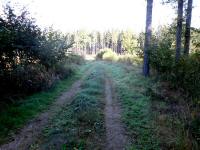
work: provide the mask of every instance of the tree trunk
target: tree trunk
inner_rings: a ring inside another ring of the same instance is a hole
[[[185,39],[184,50],[184,54],[187,55],[189,54],[190,44],[190,32],[191,24],[192,12],[192,8],[193,0],[188,0],[188,4],[186,12],[186,22],[185,35]]]
[[[180,58],[181,50],[181,44],[182,30],[183,13],[183,0],[178,0],[178,13],[177,24],[176,39],[176,60],[177,62]]]
[[[146,30],[145,37],[144,52],[144,57],[143,72],[144,76],[149,76],[149,55],[148,53],[150,52],[148,52],[150,49],[151,38],[152,30],[152,14],[153,4],[153,0],[147,0],[147,5],[146,20]]]

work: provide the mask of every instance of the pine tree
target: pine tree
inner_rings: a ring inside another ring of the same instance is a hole
[[[145,40],[144,53],[144,57],[143,72],[144,76],[149,76],[149,55],[148,53],[150,52],[148,52],[150,49],[151,38],[152,32],[152,16],[153,4],[153,0],[147,0],[147,5],[146,20],[146,29]]]

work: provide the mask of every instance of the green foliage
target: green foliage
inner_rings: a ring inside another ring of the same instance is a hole
[[[40,28],[36,25],[33,19],[29,19],[27,16],[27,11],[22,12],[19,16],[16,15],[11,7],[7,5],[5,9],[4,14],[1,15],[0,20],[0,24],[1,28],[0,33],[0,61],[0,65],[3,70],[9,69],[13,69],[17,64],[22,63],[26,63],[33,62],[36,58],[37,60],[37,49],[40,45],[40,40],[44,39],[42,37]]]
[[[198,29],[192,28],[191,31],[191,51],[194,52],[199,52],[200,50],[200,29]]]
[[[200,73],[199,75],[200,70],[200,66],[199,61],[200,63],[200,57],[199,53],[194,53],[190,55],[187,57],[182,57],[179,62],[175,63],[174,56],[174,51],[170,49],[166,46],[161,45],[156,49],[152,50],[150,54],[150,63],[153,69],[154,68],[161,76],[162,74],[163,79],[166,79],[171,82],[174,87],[183,89],[186,93],[185,92],[186,95],[194,97],[194,98],[199,97],[200,93],[199,94],[200,88],[200,82],[199,84],[200,78]]]
[[[99,60],[97,59],[104,60],[118,62],[129,64],[141,64],[142,60],[142,59],[137,56],[138,55],[130,54],[126,53],[128,54],[117,55],[114,51],[113,53],[112,49],[106,48],[104,49],[102,49],[98,54],[97,52],[96,59]]]
[[[150,57],[150,63],[151,67],[157,71],[158,71],[159,74],[166,73],[166,74],[170,74],[175,64],[175,60],[174,62],[175,56],[175,51],[173,46],[174,38],[173,34],[171,32],[171,27],[160,27],[158,31],[153,34],[152,45],[151,49],[149,53]]]
[[[195,53],[193,54],[189,55],[191,56],[181,58],[181,59],[176,65],[174,69],[174,76],[173,81],[177,81],[176,82],[175,86],[183,88],[186,93],[187,91],[187,94],[195,98],[200,98],[200,53]]]
[[[107,51],[111,50],[108,48],[103,48],[105,49],[101,49],[98,53],[97,52],[96,59],[98,59],[102,60],[103,58],[103,56],[106,52]]]
[[[63,62],[56,64],[55,69],[54,70],[56,74],[58,79],[63,79],[73,75],[75,71],[77,66],[74,64],[70,64]]]
[[[198,110],[200,106],[199,104],[200,92],[200,57],[198,45],[198,34],[198,30],[193,30],[191,35],[197,38],[197,39],[193,39],[191,43],[191,52],[188,57],[182,55],[179,61],[175,63],[175,57],[174,42],[175,40],[173,35],[175,30],[173,25],[168,28],[161,28],[160,31],[153,36],[152,48],[150,52],[150,63],[152,68],[155,69],[161,78],[161,79],[170,83],[170,88],[180,91],[183,95],[184,99],[184,103],[186,103],[188,108],[190,112],[188,113],[190,118],[186,121],[182,121],[182,126],[188,126],[185,130],[183,130],[181,134],[185,132],[189,132],[198,143],[199,134],[198,130],[199,130],[199,116],[200,112]],[[185,141],[188,135],[184,134],[179,140],[178,144],[186,147],[189,145],[187,141]],[[188,131],[185,131],[187,128],[192,128]],[[187,116],[183,116],[182,118]],[[193,142],[194,140],[190,140]]]
[[[1,28],[0,33],[0,81],[2,85],[0,88],[0,93],[2,97],[1,102],[7,100],[7,99],[11,100],[15,96],[19,95],[20,96],[43,90],[51,87],[60,78],[67,77],[73,73],[74,69],[74,64],[80,64],[84,61],[81,57],[73,55],[67,55],[68,50],[74,42],[69,34],[65,35],[60,32],[55,31],[51,28],[47,30],[43,31],[36,25],[34,19],[28,18],[28,11],[22,11],[20,15],[16,15],[14,9],[7,5],[5,8],[4,12],[0,17],[0,24]]]
[[[138,37],[137,39],[138,45],[138,49],[136,49],[136,53],[138,57],[143,58],[144,56],[144,50],[143,52],[144,48],[145,34],[146,33],[141,32]]]
[[[66,59],[61,62],[57,63],[54,68],[54,71],[59,78],[64,79],[62,78],[66,78],[72,75],[73,75],[76,70],[77,66],[83,64],[84,62],[84,60],[82,56],[77,55],[73,54],[70,54],[66,56]]]
[[[175,65],[174,56],[174,50],[171,50],[168,45],[167,43],[162,43],[162,45],[160,45],[156,48],[151,50],[150,53],[150,64],[152,68],[158,71],[158,73],[171,73],[171,72]]]
[[[114,52],[113,51],[113,50],[109,48],[106,48],[101,50],[99,51],[101,52],[97,53],[96,58],[98,59],[110,61],[117,61],[118,57],[116,53]]]
[[[97,59],[98,59],[102,60],[103,58],[103,56],[107,49],[101,49],[100,52],[97,53],[96,58]]]
[[[129,54],[125,54],[123,55],[119,55],[118,58],[118,62],[120,62],[125,63],[130,65],[133,64],[141,64],[142,60],[143,59],[141,59],[137,56]]]
[[[118,57],[116,53],[111,50],[113,49],[106,49],[105,52],[102,57],[103,60],[111,61],[115,62],[113,61],[117,61]]]
[[[66,35],[58,31],[56,31],[51,28],[50,28],[47,30],[43,31],[42,35],[43,37],[43,39],[39,41],[40,43],[40,47],[37,47],[37,56],[39,63],[43,64],[45,67],[49,68],[53,68],[56,63],[64,62],[67,58],[67,53],[69,48],[73,45],[74,41],[67,36],[69,35]]]
[[[133,32],[129,30],[128,30],[122,33],[122,46],[125,51],[129,53],[133,54],[138,45],[138,44],[137,40]]]
[[[40,91],[49,88],[53,85],[55,79],[53,80],[52,78],[53,74],[52,72],[52,76],[49,72],[48,73],[46,69],[43,65],[37,64],[35,65],[17,66],[13,71],[11,74],[12,75],[11,78],[13,85],[17,90],[22,90],[26,93]]]
[[[197,115],[192,121],[190,126],[190,130],[194,138],[197,140],[199,146],[200,142],[200,119]]]
[[[71,53],[73,54],[68,54],[66,57],[66,61],[65,59],[66,63],[70,64],[74,63],[75,64],[80,65],[84,63],[84,58],[82,56],[78,55]]]

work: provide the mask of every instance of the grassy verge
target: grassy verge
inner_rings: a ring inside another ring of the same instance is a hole
[[[30,147],[33,149],[38,149],[36,148],[45,149],[87,149],[102,149],[105,137],[104,136],[105,131],[104,126],[104,118],[103,111],[104,105],[103,100],[104,86],[103,81],[104,83],[104,71],[102,67],[96,66],[87,77],[84,78],[81,88],[83,88],[77,94],[74,98],[71,104],[63,107],[62,111],[57,114],[51,121],[49,126],[47,126],[43,132],[43,137],[39,138],[37,142]]]
[[[81,74],[87,67],[88,66],[84,66],[79,73],[75,74],[67,79],[58,82],[55,87],[50,90],[34,94],[33,95],[28,97],[13,104],[10,104],[7,109],[4,110],[0,115],[0,144],[5,142],[5,141],[9,140],[9,138],[29,120],[33,118],[41,112],[48,108],[51,103],[64,91],[68,89],[79,77],[80,79]]]
[[[152,79],[148,78],[144,78],[141,74],[141,68],[137,66],[132,66],[121,64],[105,63],[105,67],[112,77],[115,82],[116,91],[121,102],[123,111],[123,120],[127,126],[130,136],[133,140],[132,145],[130,149],[136,150],[140,149],[144,150],[169,149],[179,150],[188,149],[199,149],[197,141],[189,134],[189,130],[192,130],[189,125],[193,123],[188,121],[190,118],[188,106],[186,102],[184,102],[183,97],[180,93],[165,88],[164,89],[160,82],[156,82]]]
[[[156,133],[157,131],[157,136],[160,140],[160,147],[163,149],[187,150],[197,150],[199,149],[200,141],[198,144],[198,136],[194,136],[200,134],[200,130],[198,130],[199,126],[198,127],[198,122],[193,122],[192,119],[194,119],[196,114],[197,110],[196,110],[192,112],[190,108],[192,107],[191,103],[186,100],[186,98],[182,92],[178,91],[174,91],[174,89],[170,89],[167,83],[157,82],[159,84],[155,84],[149,91],[150,96],[151,95],[152,108],[152,112],[154,116],[155,124],[157,128]]]
[[[146,95],[147,90],[149,87],[151,82],[147,79],[142,77],[140,73],[140,68],[137,67],[139,66],[132,67],[121,64],[113,64],[109,63],[108,65],[106,62],[105,66],[107,70],[111,75],[115,84],[117,94],[121,102],[123,113],[122,111],[123,120],[127,126],[129,131],[132,142],[132,147],[131,145],[130,149],[143,149],[147,150],[154,149],[154,150],[159,149],[158,146],[158,140],[155,139],[155,133],[153,128],[153,124],[151,112],[151,104],[150,97]]]

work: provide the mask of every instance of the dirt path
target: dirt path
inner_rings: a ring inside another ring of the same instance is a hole
[[[40,136],[44,128],[48,125],[50,120],[59,112],[63,109],[63,107],[72,102],[72,97],[74,97],[77,93],[77,92],[81,90],[82,78],[74,83],[68,91],[63,93],[49,108],[49,109],[42,113],[37,117],[25,125],[24,128],[19,131],[19,133],[13,136],[13,141],[10,142],[6,144],[0,146],[0,150],[26,150],[30,148],[31,144],[35,143]],[[104,111],[105,115],[106,138],[105,149],[108,150],[123,150],[127,147],[128,141],[128,137],[126,133],[125,129],[121,121],[121,111],[119,102],[116,97],[116,96],[111,79],[106,76],[105,85],[105,99],[106,103]],[[86,76],[93,69],[91,68],[90,68],[85,75]]]
[[[115,96],[112,83],[109,79],[106,79],[105,86],[105,96],[106,100],[105,113],[105,117],[106,135],[106,150],[124,150],[126,147],[128,143],[128,138],[126,134],[126,132],[123,125],[121,121],[121,111],[120,107],[119,102],[117,102],[116,96]]]
[[[0,149],[1,150],[26,150],[37,138],[49,121],[55,114],[61,110],[64,105],[69,104],[72,102],[72,97],[80,90],[81,80],[77,80],[68,91],[63,93],[52,105],[49,109],[41,114],[36,118],[31,121],[22,129],[20,131],[17,135],[14,135],[14,139],[11,142],[1,146]]]

